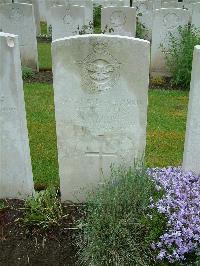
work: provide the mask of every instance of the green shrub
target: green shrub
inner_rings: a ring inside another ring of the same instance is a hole
[[[2,200],[0,200],[0,211],[5,209],[6,207],[6,203]]]
[[[26,79],[34,77],[35,73],[34,72],[31,68],[27,67],[22,67],[22,76],[23,80]]]
[[[94,33],[99,34],[97,33],[101,33],[101,7],[102,7],[100,4],[98,7],[97,5],[94,9],[94,15],[93,13],[94,21]]]
[[[145,39],[147,39],[148,33],[148,31],[144,24],[142,24],[139,20],[137,16],[136,31],[136,38]]]
[[[148,207],[150,203],[150,196],[156,199],[162,195],[162,191],[156,193],[154,184],[146,175],[145,171],[141,170],[119,170],[112,169],[111,178],[101,185],[95,190],[88,193],[88,196],[86,201],[85,218],[79,222],[79,227],[82,228],[81,233],[82,238],[77,241],[80,248],[80,258],[79,265],[92,265],[96,266],[117,265],[151,265],[155,260],[155,255],[149,245],[156,240],[163,233],[166,222],[163,216],[157,213],[153,213],[153,219],[149,218],[148,214],[150,211]]]
[[[44,228],[47,228],[53,225],[57,225],[62,217],[63,212],[59,197],[58,196],[58,191],[54,188],[49,187],[46,191],[36,192],[35,196],[33,197],[28,198],[25,203],[25,213],[24,222],[28,225],[33,225],[31,224],[37,225]]]
[[[168,46],[166,49],[165,44],[161,44],[162,50],[165,56],[166,65],[170,72],[172,76],[172,85],[176,85],[180,86],[184,89],[189,88],[191,77],[193,54],[194,46],[200,43],[200,31],[193,26],[188,25],[183,27],[179,27],[178,31],[178,35],[170,33],[169,36],[169,41]]]

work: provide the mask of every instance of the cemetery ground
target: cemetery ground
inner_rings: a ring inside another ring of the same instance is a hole
[[[75,244],[76,233],[77,229],[76,224],[77,220],[83,215],[82,206],[78,205],[68,204],[63,207],[62,219],[57,224],[46,229],[44,224],[34,225],[33,218],[29,224],[24,223],[25,206],[23,201],[10,201],[0,202],[0,265],[75,265],[77,260],[76,255],[77,248]],[[52,186],[59,189],[58,161],[56,143],[55,115],[54,111],[53,92],[51,68],[50,43],[39,43],[40,74],[32,75],[24,80],[24,90],[29,134],[30,146],[35,187],[38,192]],[[145,163],[148,167],[177,166],[181,165],[183,151],[188,98],[188,92],[172,88],[166,84],[156,84],[159,82],[153,82],[149,91],[148,123],[147,130],[147,142]]]

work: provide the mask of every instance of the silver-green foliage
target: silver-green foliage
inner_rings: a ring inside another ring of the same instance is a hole
[[[159,214],[152,215],[153,219],[149,219],[149,202],[150,196],[157,198],[162,192],[156,192],[154,184],[146,174],[144,170],[128,169],[120,169],[116,170],[112,169],[112,173],[111,178],[94,190],[89,193],[86,201],[85,218],[78,222],[81,229],[82,242],[78,238],[78,242],[80,249],[80,258],[79,265],[91,265],[95,266],[118,265],[122,266],[127,265],[151,265],[155,258],[153,252],[150,247],[151,243],[160,236],[164,229],[165,225],[165,219]]]

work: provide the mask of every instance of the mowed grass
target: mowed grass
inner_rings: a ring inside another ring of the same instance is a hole
[[[148,119],[147,136],[146,159],[146,165],[152,167],[161,166],[176,166],[181,165],[183,151],[188,98],[188,92],[176,91],[154,90],[149,90],[149,97]],[[53,98],[53,89],[51,85],[41,84],[25,84],[24,87],[30,143],[34,180],[36,184],[36,187],[42,185],[48,186],[50,184],[58,185],[59,183],[58,164],[56,142],[55,117]]]
[[[33,83],[35,84],[24,84],[24,90],[28,127],[32,164],[34,180],[36,187],[45,186],[52,184],[56,186],[59,184],[58,171],[57,147],[56,140],[55,117],[53,95],[53,90],[51,85],[41,84]]]
[[[149,92],[148,124],[147,131],[146,162],[147,166],[154,167],[158,166],[159,167],[172,165],[173,166],[177,166],[182,164],[183,149],[184,145],[185,133],[187,111],[188,99],[188,92],[182,91],[151,90]]]
[[[51,50],[51,43],[39,43],[38,41],[38,52],[39,62],[39,66],[40,70],[50,70],[52,69],[52,65]]]

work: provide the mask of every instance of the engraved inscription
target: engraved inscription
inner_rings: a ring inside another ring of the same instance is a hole
[[[116,99],[107,99],[105,95],[101,94],[96,97],[94,94],[90,94],[88,98],[76,101],[68,99],[66,103],[70,109],[72,108],[76,108],[76,115],[74,115],[74,121],[80,125],[94,132],[98,135],[103,131],[111,132],[112,130],[122,131],[126,128],[134,126],[132,114],[134,113],[137,118],[138,111],[143,103],[136,100],[127,98],[122,95]]]
[[[116,153],[112,153],[108,152],[107,154],[107,152],[103,150],[104,136],[105,135],[99,135],[98,137],[98,141],[99,147],[98,151],[90,152],[90,151],[85,152],[85,155],[88,156],[93,156],[91,157],[97,156],[99,159],[99,176],[101,177],[103,174],[103,166],[104,168],[103,162],[104,158],[107,159],[104,157],[111,157],[115,156],[115,157],[117,156]]]
[[[102,92],[110,89],[114,87],[116,84],[119,78],[119,73],[120,63],[109,53],[108,49],[108,45],[105,43],[95,43],[93,46],[93,50],[91,54],[86,57],[82,62],[78,62],[81,69],[81,77],[82,85],[83,89],[85,89],[90,93],[98,92]]]
[[[20,8],[12,7],[14,8],[11,8],[10,12],[10,16],[9,16],[11,20],[13,20],[18,21],[23,19],[24,15],[22,11],[23,10],[18,9]]]
[[[115,11],[111,14],[110,21],[112,27],[117,28],[121,28],[125,25],[126,21],[126,19],[127,19],[125,14],[123,13],[125,12],[123,12],[119,10],[120,11]]]
[[[67,33],[71,34],[73,31],[73,19],[72,19],[70,7],[68,7],[65,12],[65,16],[63,18],[63,23],[65,24]]]
[[[174,13],[170,13],[166,15],[165,15],[163,19],[163,23],[165,27],[169,30],[172,30],[177,28],[179,24],[179,17]]]
[[[2,113],[6,113],[4,112],[9,113],[11,113],[16,111],[16,107],[12,107],[7,104],[6,105],[5,96],[1,95],[3,96],[0,96],[0,112]]]
[[[30,31],[25,23],[24,14],[22,10],[19,8],[13,7],[10,9],[10,13],[9,17],[11,21],[11,22],[16,29],[17,34],[19,39],[19,43],[20,47],[22,47],[26,45],[29,41],[27,37],[29,35],[29,31]]]

